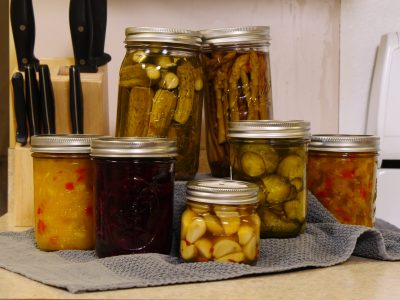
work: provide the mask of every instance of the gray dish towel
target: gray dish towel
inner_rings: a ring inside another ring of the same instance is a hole
[[[151,254],[124,255],[100,259],[96,257],[94,251],[85,251],[73,250],[50,252],[42,252],[35,247],[33,229],[22,232],[0,232],[0,267],[18,273],[31,279],[75,293],[79,292],[165,285],[183,283],[221,280],[256,274],[265,274],[309,267],[326,267],[344,262],[352,255],[382,260],[400,260],[400,229],[381,220],[377,220],[376,229],[339,224],[311,194],[308,195],[308,211],[306,232],[298,237],[289,239],[270,239],[260,240],[260,258],[255,266],[249,266],[244,264],[204,262],[198,263],[183,263],[178,256],[180,215],[185,207],[185,182],[177,182],[175,186],[174,244],[171,255]]]

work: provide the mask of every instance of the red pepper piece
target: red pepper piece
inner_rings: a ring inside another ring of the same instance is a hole
[[[67,182],[65,185],[65,189],[69,190],[70,191],[74,190],[74,183],[72,182]]]
[[[42,220],[39,220],[37,224],[37,229],[39,234],[42,234],[45,230],[46,226]]]
[[[75,169],[75,173],[78,175],[77,180],[77,182],[79,182],[83,181],[86,177],[86,175],[87,169],[83,167]]]
[[[37,212],[37,214],[41,214],[43,211],[41,207],[38,207]]]
[[[368,193],[366,189],[362,187],[360,187],[359,189],[360,197],[361,195],[362,199],[366,199],[366,198],[368,194]]]
[[[88,216],[92,216],[93,214],[93,207],[91,206],[89,206],[85,208],[85,214]]]
[[[349,179],[353,178],[355,175],[355,171],[353,170],[347,170],[349,169],[345,170],[347,169],[344,170],[341,172],[341,176],[344,178]]]

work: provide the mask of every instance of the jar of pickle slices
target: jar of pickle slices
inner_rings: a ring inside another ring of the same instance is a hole
[[[307,170],[307,184],[308,188],[317,198],[341,223],[373,227],[375,219],[376,177],[378,160],[379,138],[375,136],[365,135],[312,135],[309,147],[309,156]]]
[[[178,180],[189,180],[193,179],[198,169],[199,161],[203,97],[203,72],[200,60],[200,52],[201,40],[200,33],[196,31],[164,28],[140,27],[126,28],[126,54],[121,66],[119,74],[119,85],[116,132],[116,137],[166,137],[177,140],[178,155],[176,162],[176,176]]]
[[[207,90],[205,102],[206,137],[208,162],[213,176],[218,177],[229,177],[229,147],[227,141],[228,121],[272,119],[272,99],[271,76],[269,48],[270,42],[270,31],[268,26],[251,26],[249,27],[238,27],[206,30],[202,31],[204,44],[203,49],[204,64],[206,68]]]
[[[156,252],[165,254],[169,254],[172,241],[172,225],[174,186],[176,147],[176,141],[165,138],[110,138],[93,140],[91,154],[94,161],[94,189],[96,205],[96,244],[95,248],[97,256],[102,257],[124,254]]]
[[[256,212],[258,186],[252,183],[228,180],[207,179],[192,181],[187,184],[187,206],[181,217],[181,229],[180,254],[185,262],[202,262],[207,261],[232,262],[252,264],[256,263],[259,253],[260,227],[260,219]]]
[[[89,154],[91,140],[100,137],[95,135],[40,135],[31,137],[33,164],[34,194],[35,238],[38,248],[45,251],[69,249],[78,249],[83,250],[94,249],[94,208],[93,185],[93,169]]]
[[[310,122],[300,121],[284,121],[261,120],[257,121],[246,121],[230,122],[228,134],[230,145],[230,153],[231,171],[233,179],[249,181],[257,183],[260,188],[259,195],[260,204],[258,208],[258,213],[261,219],[261,237],[294,237],[304,232],[306,221],[306,206],[307,202],[306,183],[307,145],[309,139]]]

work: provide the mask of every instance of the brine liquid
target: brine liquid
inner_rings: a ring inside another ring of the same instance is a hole
[[[95,184],[96,214],[96,253],[99,257],[103,257],[123,254],[156,252],[166,254],[170,252],[172,232],[174,173],[174,162],[170,159],[161,160],[145,159],[114,159],[116,160],[95,158]]]

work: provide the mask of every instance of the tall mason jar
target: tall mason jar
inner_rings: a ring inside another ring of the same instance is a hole
[[[176,147],[176,141],[164,138],[137,137],[139,138],[115,138],[99,139],[92,142],[91,155],[94,162],[94,193],[96,205],[96,243],[95,248],[97,256],[102,257],[125,254],[155,252],[169,254],[172,241],[172,229],[173,207]]]
[[[309,147],[309,156],[307,170],[307,184],[308,188],[316,197],[337,219],[341,223],[373,227],[375,222],[376,178],[378,161],[379,137],[367,135],[338,135],[312,135]]]
[[[33,165],[34,193],[35,239],[39,249],[45,251],[72,249],[88,250],[94,249],[95,241],[93,181],[93,167],[89,156],[91,140],[101,136],[89,135],[38,135],[31,138]]]
[[[272,119],[272,99],[271,74],[269,48],[270,44],[270,27],[256,26],[254,27],[243,27],[203,30],[203,54],[204,64],[206,68],[207,90],[205,101],[206,138],[208,160],[212,175],[216,177],[224,177],[229,176],[229,147],[227,141],[228,121]]]
[[[258,184],[260,188],[258,213],[261,220],[261,237],[294,237],[304,232],[306,221],[307,190],[306,181],[307,147],[309,140],[310,123],[303,121],[284,121],[260,120],[258,121],[246,121],[230,122],[228,136],[231,147],[230,158],[233,179],[253,182]]]
[[[126,53],[119,72],[119,84],[116,132],[116,137],[166,137],[177,140],[178,155],[176,162],[176,180],[188,180],[193,179],[198,170],[199,160],[203,94],[203,71],[200,59],[201,36],[199,32],[187,30],[163,28],[141,27],[126,28],[125,35]]]

